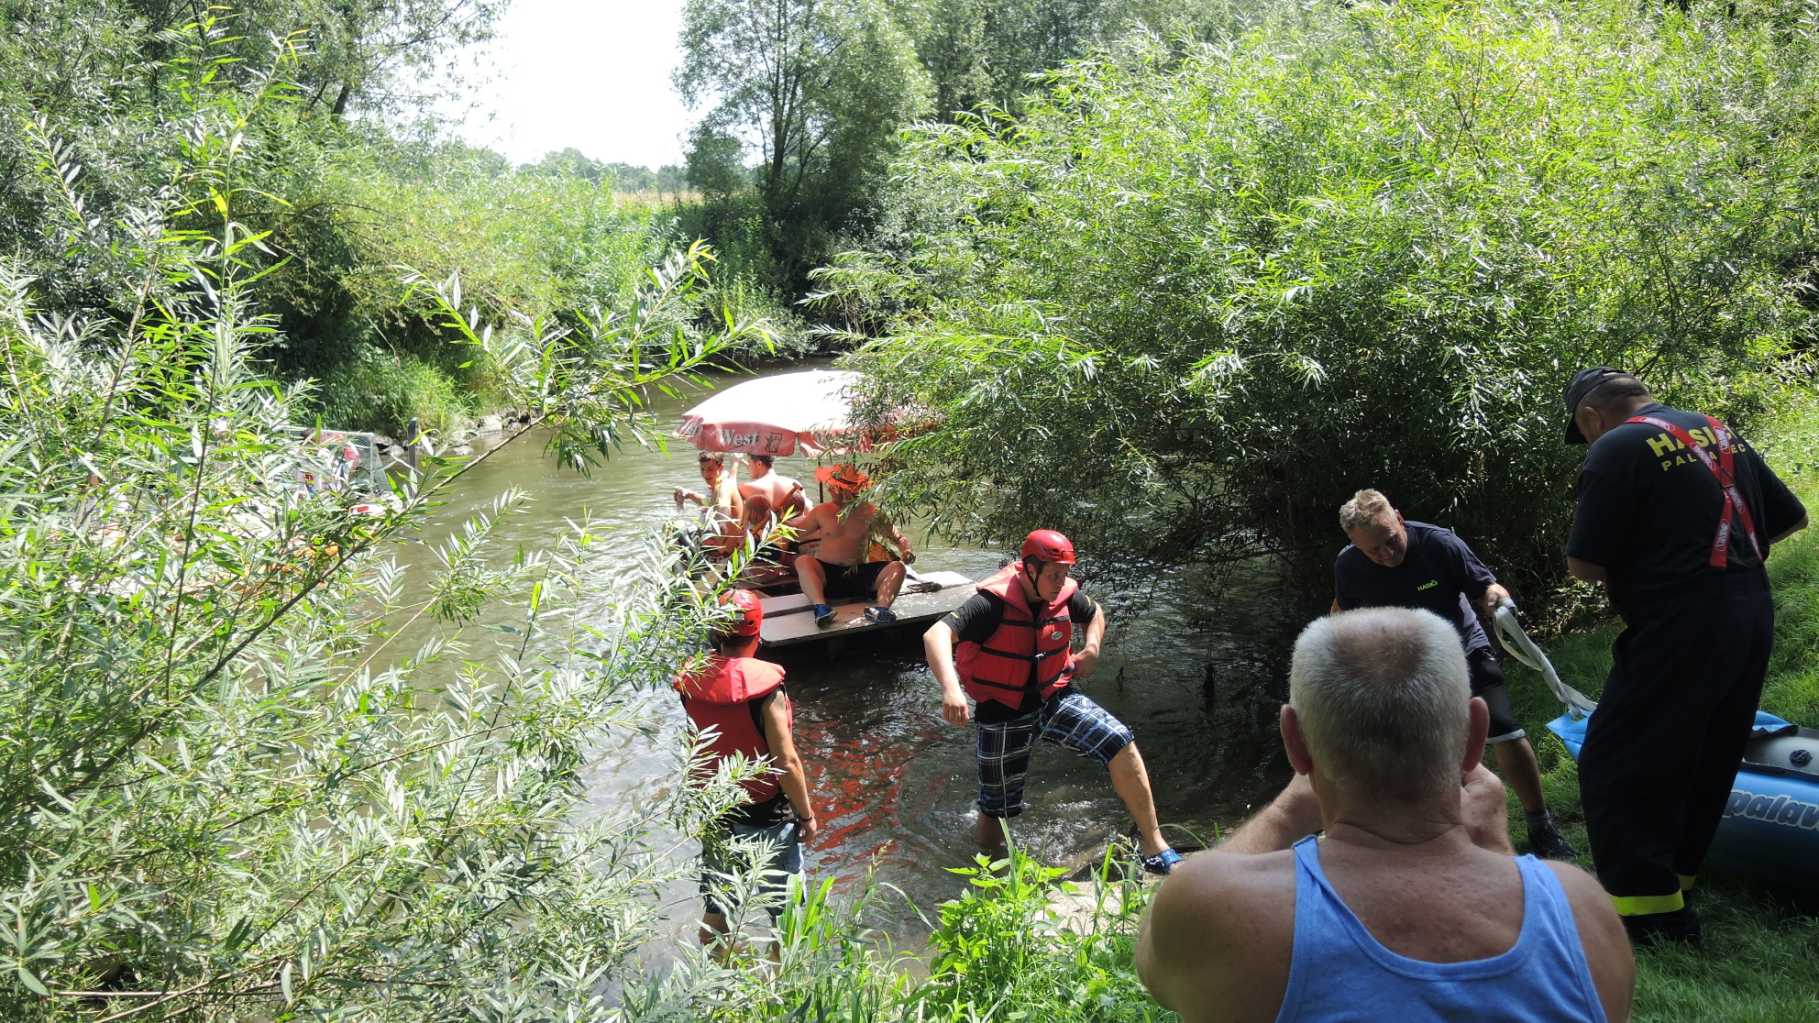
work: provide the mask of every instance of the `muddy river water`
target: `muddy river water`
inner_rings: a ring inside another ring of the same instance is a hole
[[[1154,579],[1144,592],[1107,592],[1092,586],[1091,550],[1082,550],[1087,589],[1107,607],[1110,629],[1098,672],[1080,688],[1131,726],[1146,761],[1161,818],[1172,837],[1197,845],[1273,792],[1286,774],[1275,735],[1274,713],[1284,687],[1288,646],[1304,612],[1266,564],[1212,575],[1184,572]],[[899,642],[848,645],[836,658],[812,651],[786,660],[798,734],[824,830],[806,856],[810,878],[832,877],[850,891],[869,871],[908,898],[887,892],[876,900],[877,924],[900,947],[920,944],[937,902],[956,896],[964,882],[944,869],[971,861],[971,812],[976,792],[972,731],[944,723],[935,683],[921,660],[918,630],[904,630]],[[606,524],[607,538],[596,557],[626,560],[661,522],[676,515],[669,495],[676,485],[700,487],[691,447],[677,441],[668,450],[627,448],[586,477],[558,468],[535,437],[525,437],[480,464],[431,518],[423,543],[402,545],[399,561],[426,570],[431,547],[508,486],[528,492],[531,508],[506,520],[496,551],[508,559],[514,547],[547,544],[585,511]],[[1043,861],[1065,864],[1095,856],[1131,824],[1101,767],[1054,747],[1038,746],[1027,783],[1028,810],[1013,824],[1016,839]],[[589,778],[591,800],[602,809],[628,806],[677,781],[675,746],[685,719],[672,693],[654,691],[639,698],[638,713],[654,727],[654,736],[616,734],[601,747]],[[1012,551],[930,540],[909,524],[922,570],[955,570],[979,579]],[[665,903],[676,936],[692,935],[698,909],[691,886],[677,886]],[[780,459],[777,472],[811,481],[812,461]],[[658,405],[660,421],[674,421],[698,396]],[[677,855],[693,850],[678,836]]]

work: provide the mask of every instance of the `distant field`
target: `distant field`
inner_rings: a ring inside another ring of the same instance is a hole
[[[689,204],[701,202],[701,192],[685,190],[683,191],[634,191],[630,192],[616,191],[613,196],[616,202],[623,205],[635,207],[644,207],[666,205],[677,203]]]

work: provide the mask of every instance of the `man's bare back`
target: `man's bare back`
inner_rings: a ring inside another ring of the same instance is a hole
[[[764,473],[754,475],[739,484],[740,492],[749,499],[754,496],[763,496],[775,514],[784,521],[808,511],[810,506],[800,481],[780,475],[761,463],[753,464],[753,471],[763,467]]]

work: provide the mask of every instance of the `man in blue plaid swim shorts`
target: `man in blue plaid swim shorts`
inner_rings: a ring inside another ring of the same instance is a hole
[[[1025,539],[1018,561],[978,584],[976,595],[924,633],[925,655],[942,691],[944,718],[956,726],[975,720],[979,790],[976,835],[983,849],[1002,847],[1004,821],[1022,812],[1024,784],[1033,743],[1039,738],[1095,760],[1107,768],[1114,788],[1136,822],[1143,868],[1164,875],[1182,858],[1162,838],[1147,774],[1130,729],[1071,685],[1073,679],[1089,676],[1097,664],[1106,625],[1104,612],[1070,577],[1076,557],[1071,541],[1055,530],[1035,530]],[[1085,643],[1077,654],[1072,650],[1073,622],[1085,623]],[[978,709],[969,714],[969,695]]]

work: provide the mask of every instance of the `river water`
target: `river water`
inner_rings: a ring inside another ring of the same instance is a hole
[[[1078,576],[1107,609],[1110,628],[1098,672],[1080,688],[1131,726],[1147,764],[1161,819],[1173,842],[1199,846],[1273,792],[1287,774],[1275,733],[1275,710],[1285,686],[1287,651],[1299,621],[1277,576],[1265,564],[1217,575],[1158,575],[1142,593],[1100,591],[1092,586],[1092,551],[1085,550]],[[785,660],[796,715],[797,745],[807,767],[823,831],[806,856],[810,880],[831,877],[850,892],[868,875],[900,891],[877,898],[875,924],[900,947],[920,945],[937,903],[960,894],[964,881],[944,869],[972,861],[971,817],[976,791],[972,730],[946,724],[914,630],[904,630],[898,642],[850,644],[835,657],[812,651]],[[432,547],[510,486],[530,494],[531,508],[504,521],[497,556],[550,543],[586,512],[606,524],[606,542],[597,548],[605,567],[632,557],[654,528],[676,514],[669,495],[675,486],[701,487],[691,447],[679,441],[668,450],[627,448],[585,477],[557,467],[534,436],[497,451],[469,474],[426,526],[422,544],[402,544],[396,556],[407,568],[426,573]],[[1112,836],[1130,832],[1130,820],[1099,765],[1039,744],[1027,779],[1027,811],[1012,824],[1017,842],[1045,862],[1070,866],[1098,856]],[[676,750],[685,717],[672,693],[651,692],[637,706],[653,735],[615,734],[599,751],[589,782],[592,803],[603,810],[630,806],[679,782]],[[993,571],[1010,549],[953,545],[926,537],[911,524],[920,570],[957,570],[977,579]],[[691,884],[666,893],[667,918],[677,940],[692,940],[699,909]],[[657,403],[659,422],[672,423],[702,396]],[[805,459],[781,459],[776,471],[811,482],[814,464]],[[677,856],[693,856],[687,840],[672,835]]]

